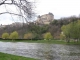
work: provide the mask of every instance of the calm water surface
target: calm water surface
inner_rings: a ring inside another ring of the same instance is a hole
[[[35,58],[43,60],[80,60],[80,45],[66,45],[56,44],[52,44],[38,43],[33,43],[19,42],[0,42],[0,52],[9,53],[9,54],[18,55],[22,56],[27,57]]]

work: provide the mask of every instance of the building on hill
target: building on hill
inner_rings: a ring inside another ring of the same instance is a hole
[[[40,15],[38,16],[36,21],[34,22],[37,24],[48,24],[54,20],[54,15],[51,13],[47,13],[49,14],[45,14],[41,16]]]

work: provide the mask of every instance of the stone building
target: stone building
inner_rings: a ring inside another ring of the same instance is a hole
[[[45,14],[41,16],[39,15],[36,21],[36,24],[48,24],[54,20],[54,15],[51,13],[47,13],[49,14]]]

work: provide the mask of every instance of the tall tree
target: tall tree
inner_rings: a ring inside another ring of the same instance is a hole
[[[66,41],[69,42],[70,42],[70,25],[63,25],[61,28],[61,29],[63,33],[66,37]]]
[[[77,42],[80,38],[80,20],[77,21],[73,22],[72,22],[67,25],[63,25],[61,28],[61,29],[65,35],[67,39],[68,38],[70,38],[67,40],[68,42],[71,41],[69,39],[72,39],[77,40]]]

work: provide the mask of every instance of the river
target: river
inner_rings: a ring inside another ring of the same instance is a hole
[[[80,60],[80,45],[67,45],[57,44],[53,44],[39,43],[34,43],[20,42],[0,42],[0,52],[2,52],[10,54],[17,55],[21,56],[34,58],[42,60]]]

